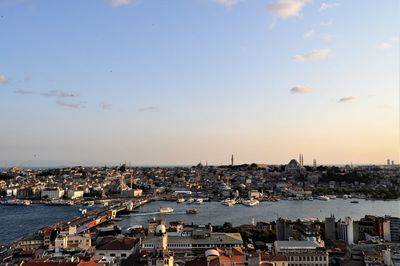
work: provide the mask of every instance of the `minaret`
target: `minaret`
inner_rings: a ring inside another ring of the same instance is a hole
[[[232,153],[231,160],[231,166],[235,165],[234,164],[234,157]]]
[[[317,167],[317,163],[316,159],[313,159],[313,166],[315,170]]]

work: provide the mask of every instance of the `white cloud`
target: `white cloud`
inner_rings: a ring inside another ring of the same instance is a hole
[[[0,84],[4,84],[7,83],[7,79],[5,75],[0,73]]]
[[[323,41],[326,42],[331,42],[335,36],[330,34],[325,34],[322,38]]]
[[[319,49],[313,50],[309,52],[302,54],[293,56],[292,59],[295,61],[315,60],[319,60],[327,58],[330,55],[331,51],[331,50],[326,48],[324,49]]]
[[[77,93],[70,92],[66,92],[59,90],[52,90],[42,94],[43,96],[54,97],[67,98],[67,97],[71,98],[75,98],[81,96]]]
[[[215,2],[229,9],[234,7],[237,3],[238,5],[239,0],[212,0]]]
[[[30,90],[27,90],[20,89],[12,91],[16,94],[20,94],[24,95],[29,94],[34,94],[34,92]]]
[[[309,30],[311,31],[308,31],[303,34],[303,38],[307,39],[308,38],[312,37],[314,34],[314,30]]]
[[[56,101],[56,104],[61,107],[73,108],[76,109],[85,108],[85,106],[83,102],[70,102],[60,101]]]
[[[338,100],[338,103],[342,103],[355,100],[358,99],[354,96],[351,96],[347,97],[343,97]]]
[[[142,107],[138,109],[138,112],[152,112],[157,111],[160,109],[156,106],[149,106],[145,107]]]
[[[114,7],[118,7],[128,5],[132,3],[132,1],[130,0],[111,0],[111,5]]]
[[[105,102],[103,102],[99,104],[99,107],[104,110],[108,110],[111,109],[112,105],[112,104]]]
[[[333,21],[331,20],[327,21],[322,21],[320,24],[320,26],[329,26],[333,25]]]
[[[308,0],[274,0],[276,1],[272,3],[267,6],[267,9],[272,13],[284,19],[293,16],[298,16],[306,3],[310,1]]]
[[[299,85],[297,86],[296,86],[292,88],[291,88],[290,92],[293,94],[301,94],[310,93],[316,90],[312,88],[307,86]]]
[[[380,49],[384,50],[389,49],[393,47],[393,45],[387,42],[384,42],[379,45],[379,49]]]
[[[322,3],[319,9],[320,13],[322,11],[324,11],[331,8],[340,6],[340,3],[324,3],[326,2]]]
[[[397,37],[391,37],[386,40],[388,41],[383,42],[378,45],[378,48],[382,50],[385,50],[393,48],[394,45],[398,44],[399,40],[399,38]]]

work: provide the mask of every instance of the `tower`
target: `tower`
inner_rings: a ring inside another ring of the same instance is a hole
[[[231,158],[231,166],[235,165],[234,164],[234,157],[232,153]]]
[[[313,159],[313,166],[315,170],[317,167],[317,163],[316,159]]]

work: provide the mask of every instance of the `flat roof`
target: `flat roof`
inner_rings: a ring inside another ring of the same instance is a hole
[[[278,249],[315,249],[320,247],[320,245],[318,243],[310,241],[275,241],[274,246]]]

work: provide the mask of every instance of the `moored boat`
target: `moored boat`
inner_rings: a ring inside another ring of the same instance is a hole
[[[318,196],[317,199],[320,200],[324,201],[328,201],[331,199],[327,196]]]
[[[196,208],[190,208],[192,209],[187,209],[186,212],[186,214],[197,214],[197,212],[198,212]]]
[[[51,200],[51,201],[47,203],[47,205],[54,206],[70,206],[74,205],[74,202],[69,200],[55,199]]]
[[[8,200],[0,202],[1,204],[6,205],[10,205],[25,206],[29,206],[31,203],[31,201],[29,200],[12,199],[10,199]]]
[[[160,207],[159,211],[161,211],[159,212],[163,214],[167,213],[171,213],[174,212],[174,209],[169,207]]]
[[[242,200],[242,202],[241,203],[246,206],[253,207],[259,204],[259,201],[255,199],[251,199],[249,200]]]
[[[233,199],[228,199],[230,198],[226,199],[221,202],[223,205],[230,206],[234,206],[236,203],[237,202]]]

